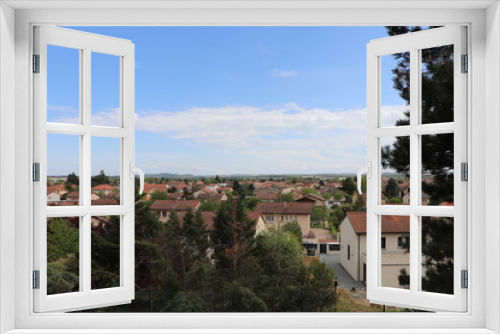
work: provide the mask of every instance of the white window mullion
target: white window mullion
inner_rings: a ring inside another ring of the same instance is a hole
[[[419,112],[421,104],[420,94],[421,90],[421,83],[419,79],[420,62],[421,56],[417,47],[410,50],[410,126],[412,130],[410,134],[410,209],[412,212],[410,215],[410,290],[412,294],[416,293],[419,289],[419,282],[421,262],[419,254],[420,254],[421,246],[419,226],[419,219],[414,212],[419,203],[420,193],[420,150],[420,137],[414,131],[419,123]]]

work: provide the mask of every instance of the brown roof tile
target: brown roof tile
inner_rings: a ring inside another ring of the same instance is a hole
[[[410,233],[410,220],[409,216],[383,215],[382,218],[382,233]],[[357,234],[366,234],[367,229],[366,226],[366,212],[348,212],[347,217],[352,226],[354,230]]]
[[[308,203],[286,202],[273,202],[271,203],[258,203],[256,207],[255,212],[267,213],[302,214],[311,214],[315,203]]]
[[[199,200],[156,200],[151,206],[151,211],[169,211],[173,210],[178,211],[186,211],[188,207],[195,209],[199,206],[200,202]]]

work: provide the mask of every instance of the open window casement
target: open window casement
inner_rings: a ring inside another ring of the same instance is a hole
[[[35,312],[62,312],[128,303],[134,298],[134,170],[134,45],[130,41],[60,28],[40,26],[34,28],[33,86],[34,92],[34,252],[33,287]],[[101,57],[111,57],[115,60],[117,77],[114,89],[116,93],[115,117],[115,127],[104,126],[93,119],[94,112],[91,108],[91,91],[99,77],[99,70],[92,71],[92,60]],[[76,83],[75,96],[77,108],[73,108],[70,120],[47,118],[48,95],[62,97],[64,93],[47,84],[73,74]],[[91,187],[91,179],[97,166],[92,164],[104,161],[106,156],[117,156],[113,184],[95,191]],[[69,191],[46,176],[55,174],[47,167],[53,165],[55,160],[74,163],[76,179]],[[73,73],[58,70],[63,64],[50,62],[50,57],[55,51],[73,55]],[[112,265],[96,270],[93,265],[106,257]],[[54,243],[62,244],[61,249],[69,249],[65,254],[54,254],[52,247]],[[93,201],[105,195],[112,201]],[[72,268],[70,273],[57,265],[62,262],[66,265],[62,268]],[[60,201],[47,201],[50,194]],[[113,145],[105,146],[106,141],[112,141]],[[64,75],[53,76],[56,72]],[[60,195],[68,197],[60,200]]]
[[[467,183],[465,178],[467,158],[466,131],[467,83],[466,28],[457,26],[431,29],[425,31],[409,33],[372,41],[367,45],[367,136],[368,148],[367,217],[367,298],[373,303],[426,310],[447,311],[466,311],[467,290],[463,279],[467,273],[466,202]],[[397,122],[388,123],[384,112],[383,93],[394,88],[389,85],[382,86],[384,76],[390,76],[407,103]],[[403,197],[403,203],[392,205],[385,193],[389,176],[384,175],[383,171],[405,173],[405,178],[410,179],[397,184],[401,192],[398,197]],[[404,254],[396,255],[381,249],[381,237],[390,232],[400,232],[400,240],[408,240]],[[399,72],[382,65],[389,58],[394,65],[394,55],[398,56]],[[389,284],[391,275],[398,278],[399,284]],[[396,224],[406,221],[407,231]]]

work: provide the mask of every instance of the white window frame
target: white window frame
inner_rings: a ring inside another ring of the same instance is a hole
[[[34,200],[34,269],[39,271],[39,289],[34,289],[34,312],[72,311],[128,303],[135,298],[135,247],[135,228],[134,149],[135,142],[134,109],[134,44],[126,40],[57,27],[37,26],[34,29],[34,54],[39,54],[39,73],[33,74],[34,90],[34,162],[39,163],[39,181],[33,184]],[[78,50],[80,62],[80,89],[79,124],[67,124],[47,122],[47,44]],[[80,217],[79,242],[79,292],[47,295],[47,217]],[[80,201],[78,206],[48,206],[45,199],[47,179],[47,137],[48,133],[78,136],[80,145],[79,150]],[[120,216],[120,286],[111,288],[92,290],[91,283],[91,216],[113,216]],[[119,127],[108,127],[91,125],[91,57],[93,52],[111,55],[119,57],[120,77],[118,82],[120,94],[120,122]],[[119,140],[119,151],[120,175],[120,205],[91,205],[91,164],[92,138],[107,137]]]
[[[500,331],[500,309],[499,258],[500,232],[498,224],[492,224],[500,220],[499,125],[500,93],[500,12],[496,1],[477,2],[471,1],[450,2],[436,0],[431,3],[423,1],[387,2],[338,1],[326,2],[307,1],[282,2],[278,1],[225,3],[212,1],[201,4],[186,1],[182,4],[174,2],[154,3],[144,0],[142,5],[135,2],[80,2],[73,4],[57,2],[26,2],[8,1],[0,4],[0,85],[1,100],[0,105],[0,218],[0,270],[0,332],[16,329],[14,333],[39,333],[38,329],[49,329],[53,332],[69,333],[86,327],[88,333],[103,333],[126,328],[128,333],[140,333],[146,330],[131,330],[141,325],[167,333],[181,332],[180,328],[191,328],[193,332],[239,332],[235,329],[253,328],[255,332],[295,332],[328,333],[342,328],[351,333],[415,333],[415,329],[422,333],[495,333]],[[30,284],[32,262],[27,260],[32,242],[31,224],[33,215],[29,195],[33,191],[30,180],[32,128],[31,78],[30,74],[31,34],[33,24],[55,24],[67,25],[399,25],[467,24],[470,32],[470,67],[472,74],[469,78],[469,131],[472,135],[468,143],[470,154],[469,220],[474,227],[469,248],[469,309],[467,313],[405,314],[230,314],[191,315],[187,314],[33,314]],[[123,8],[125,6],[143,7],[141,11]],[[490,263],[485,266],[486,249]],[[15,11],[11,6],[26,8]],[[16,189],[13,200],[11,189]]]
[[[467,210],[466,199],[468,182],[461,181],[461,163],[467,163],[467,130],[466,126],[467,104],[467,77],[472,71],[461,73],[461,55],[467,55],[466,27],[456,25],[374,40],[370,42],[367,48],[367,133],[368,137],[367,158],[371,171],[368,176],[367,187],[367,281],[367,298],[374,303],[398,306],[411,305],[418,309],[431,310],[464,311],[468,308],[466,304],[467,290],[461,288],[461,270],[467,270],[467,253],[466,244]],[[423,97],[421,95],[421,50],[453,44],[455,57],[453,66],[454,82],[454,121],[445,123],[421,124],[421,106]],[[425,216],[453,217],[454,271],[454,294],[449,295],[421,291],[422,264],[421,218]],[[422,197],[421,182],[421,136],[433,134],[450,134],[454,134],[454,206],[428,206],[420,203]],[[398,126],[382,127],[380,113],[381,103],[381,56],[391,57],[394,53],[410,52],[410,124],[406,126]],[[381,246],[382,241],[381,220],[382,215],[399,215],[408,216],[410,220],[410,289],[382,287],[381,251],[386,251]],[[381,177],[381,137],[409,136],[410,140],[410,182],[414,185],[411,195],[410,205],[392,205],[382,204],[380,196],[382,190]]]

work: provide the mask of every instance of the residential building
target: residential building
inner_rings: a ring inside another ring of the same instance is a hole
[[[102,184],[91,188],[92,193],[99,194],[103,193],[104,195],[108,195],[113,192],[119,191],[119,188],[106,184]]]
[[[300,198],[296,200],[297,202],[308,203],[314,203],[312,204],[316,207],[320,207],[324,205],[325,205],[325,200],[322,196],[313,194],[306,194],[308,195],[304,195]]]
[[[201,202],[200,200],[157,200],[150,206],[150,211],[154,213],[159,220],[164,221],[168,221],[169,215],[172,210],[178,212],[187,211],[188,208],[192,208],[193,210],[197,210]]]
[[[409,273],[410,256],[404,245],[409,237],[410,227],[410,223],[409,216],[382,216],[381,227],[381,267],[381,285],[387,287],[392,287],[396,288],[407,287],[399,282],[400,269],[404,269]],[[340,242],[341,246],[340,255],[340,260],[341,264],[354,279],[358,281],[366,281],[367,246],[366,237],[366,212],[348,212],[345,218],[340,225]]]
[[[314,205],[313,203],[282,202],[264,203],[261,202],[257,204],[255,212],[261,213],[268,228],[273,227],[277,227],[281,224],[284,224],[288,222],[297,221],[301,228],[302,234],[306,237],[310,231],[310,219]]]

